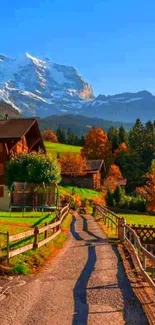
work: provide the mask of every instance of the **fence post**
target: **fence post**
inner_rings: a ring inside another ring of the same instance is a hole
[[[126,224],[126,220],[123,218],[119,219],[118,220],[118,237],[120,240],[124,240],[126,235],[126,226],[125,228]]]
[[[143,268],[146,272],[146,258],[144,252],[143,255]]]
[[[7,232],[7,263],[9,266],[9,232]]]
[[[47,237],[47,229],[44,234],[44,239],[48,238]],[[45,226],[47,226],[47,223],[45,223]]]
[[[35,227],[34,230],[34,238],[33,249],[37,249],[38,247],[38,234],[39,230],[38,232],[38,227]]]
[[[92,213],[93,217],[95,217],[96,211],[96,207],[97,206],[93,205],[93,212]]]

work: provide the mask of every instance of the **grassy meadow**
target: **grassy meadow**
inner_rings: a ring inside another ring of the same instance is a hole
[[[155,228],[155,216],[140,214],[124,214],[122,213],[120,214],[121,213],[117,214],[118,216],[122,218],[123,216],[126,220],[127,224],[133,225],[131,224],[140,225],[153,225]]]
[[[55,156],[57,156],[58,153],[61,157],[64,153],[70,152],[71,153],[80,154],[81,147],[79,146],[75,146],[64,144],[48,142],[49,141],[45,141],[44,143],[47,151],[48,152]]]

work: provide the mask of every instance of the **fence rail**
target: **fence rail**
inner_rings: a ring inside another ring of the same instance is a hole
[[[106,225],[112,229],[113,229],[114,224],[116,228],[116,233],[118,234],[118,238],[122,240],[122,243],[126,245],[126,247],[131,255],[132,258],[134,263],[137,262],[140,272],[143,277],[149,284],[155,292],[155,281],[154,283],[153,278],[155,271],[155,256],[144,247],[141,242],[140,238],[136,232],[136,230],[126,224],[126,220],[124,218],[120,218],[114,213],[105,207],[97,204],[94,208],[94,212],[93,210],[94,215],[99,214]]]
[[[60,211],[56,221],[41,228],[35,227],[34,229],[10,236],[8,232],[7,233],[1,232],[0,233],[1,234],[5,235],[7,240],[6,250],[7,252],[4,258],[6,258],[9,264],[9,259],[12,257],[32,249],[35,249],[40,247],[44,245],[56,237],[61,233],[61,226],[62,222],[68,213],[70,208],[69,204],[68,204],[64,207],[63,207],[61,211]],[[18,248],[11,250],[10,248],[10,244],[19,240],[23,239],[27,239],[30,237],[31,238],[33,242]],[[42,240],[39,239],[39,235],[44,233],[44,239]],[[53,233],[49,236],[48,237],[48,232],[52,232]]]

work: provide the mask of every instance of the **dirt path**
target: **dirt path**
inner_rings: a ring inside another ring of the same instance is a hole
[[[72,235],[65,247],[54,261],[52,260],[45,270],[36,277],[32,277],[26,284],[21,287],[14,287],[11,294],[5,299],[0,302],[0,324],[3,325],[89,325],[120,325],[124,324],[129,325],[144,325],[148,324],[143,311],[139,302],[135,296],[124,272],[124,270],[116,249],[109,244],[107,239],[100,227],[91,216],[83,217],[73,217],[71,228]]]

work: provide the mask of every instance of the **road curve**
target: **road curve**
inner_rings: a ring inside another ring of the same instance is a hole
[[[127,278],[125,274],[123,266],[116,249],[108,241],[100,226],[95,222],[91,216],[85,216],[81,217],[74,215],[71,227],[71,235],[65,247],[57,257],[49,263],[47,267],[37,275],[33,276],[22,286],[15,286],[9,296],[0,302],[0,324],[3,325],[96,325],[147,325],[148,322],[138,300],[134,294]]]

